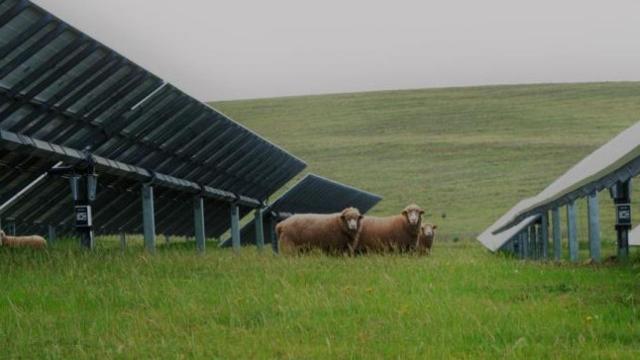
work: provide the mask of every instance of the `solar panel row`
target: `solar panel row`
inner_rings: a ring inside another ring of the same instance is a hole
[[[594,195],[605,189],[613,189],[624,184],[640,173],[640,122],[624,131],[581,161],[556,180],[536,196],[521,201],[479,236],[478,240],[492,251],[498,250],[508,242],[519,232],[513,229],[521,230],[525,227],[531,225],[534,218],[565,205],[571,205],[577,199],[587,197],[591,199],[589,205],[592,212],[590,221],[597,227],[597,199]],[[592,249],[598,253],[600,249]],[[594,233],[597,239],[600,236]]]
[[[95,203],[94,221],[106,232],[139,232],[142,226],[139,187],[153,173],[155,182],[162,185],[155,190],[157,232],[173,235],[193,235],[193,192],[203,188],[207,196],[205,206],[206,236],[219,236],[229,228],[229,202],[238,203],[242,217],[306,167],[305,163],[214,109],[196,100],[29,1],[19,0],[0,0],[0,129],[5,137],[0,148],[0,206],[3,217],[17,221],[21,229],[48,224],[70,227],[73,220],[69,210],[72,204],[67,180],[44,175],[59,159],[74,163],[73,156],[88,152],[96,159],[101,159],[99,189]],[[16,147],[15,139],[28,142]]]

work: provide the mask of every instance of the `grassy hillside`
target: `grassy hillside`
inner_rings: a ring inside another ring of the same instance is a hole
[[[578,161],[615,135],[640,119],[640,83],[606,83],[602,84],[511,86],[402,91],[285,98],[214,103],[219,109],[304,159],[310,164],[309,170],[383,195],[386,199],[372,211],[378,214],[398,213],[408,202],[415,201],[427,209],[434,221],[442,223],[444,232],[453,236],[471,237],[480,232],[524,197],[533,196]],[[611,227],[613,212],[607,193],[602,195],[603,228],[613,234]],[[445,222],[440,218],[444,212],[447,216]]]
[[[330,257],[311,255],[298,258],[284,258],[246,248],[238,255],[209,243],[206,256],[196,255],[193,244],[162,244],[154,257],[142,253],[139,238],[124,255],[110,245],[118,240],[100,239],[96,253],[84,253],[69,241],[58,242],[43,254],[0,248],[0,358],[198,358],[249,359],[358,358],[638,358],[640,352],[639,258],[635,250],[632,263],[595,266],[526,262],[488,253],[472,238],[520,199],[536,193],[581,158],[638,119],[640,83],[516,86],[404,91],[287,98],[216,103],[216,107],[308,161],[312,171],[386,196],[373,213],[393,214],[413,200],[427,208],[431,219],[441,224],[441,236],[431,257],[394,256]],[[604,193],[601,199],[605,253],[613,253],[610,202]],[[458,242],[441,240],[461,238]]]

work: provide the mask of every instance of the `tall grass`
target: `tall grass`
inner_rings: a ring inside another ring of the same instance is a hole
[[[0,344],[2,358],[293,358],[435,358],[452,357],[475,358],[516,357],[633,357],[638,355],[639,315],[638,263],[594,266],[524,262],[490,254],[474,244],[464,241],[456,243],[439,243],[431,257],[402,256],[328,257],[319,254],[290,259],[246,248],[240,254],[214,249],[199,257],[192,246],[161,247],[155,256],[145,255],[139,248],[122,254],[117,250],[102,249],[93,254],[77,250],[75,244],[59,244],[45,253],[0,250],[1,295],[0,300]]]

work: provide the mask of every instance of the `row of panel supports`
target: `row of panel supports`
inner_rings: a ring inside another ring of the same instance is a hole
[[[514,236],[505,248],[505,250],[513,253],[520,258],[527,259],[546,260],[550,259],[549,248],[549,232],[551,232],[553,259],[559,262],[562,258],[562,239],[560,213],[560,208],[553,208],[551,212],[551,224],[549,224],[549,212],[542,213],[537,221],[533,223]],[[630,198],[630,181],[617,183],[612,191],[612,197],[616,205],[616,226],[618,241],[618,258],[624,260],[628,258],[628,233],[631,227]],[[600,213],[598,199],[598,195],[595,191],[587,197],[588,240],[590,260],[595,263],[602,262],[601,245]],[[577,229],[576,203],[573,201],[566,205],[567,236],[568,246],[568,257],[571,262],[579,262],[579,247]]]
[[[141,191],[143,220],[143,225],[144,247],[146,251],[153,254],[156,249],[156,229],[154,195],[154,189],[152,185],[144,184]],[[204,197],[195,195],[193,204],[194,218],[194,233],[196,248],[199,253],[205,252],[206,248],[205,213]],[[265,213],[263,209],[256,209],[255,214],[254,221],[256,233],[256,244],[259,249],[264,249],[265,237],[264,227],[267,226],[267,235],[271,241],[274,252],[278,250],[275,232],[275,221],[272,217],[268,217],[267,225],[263,223]],[[239,206],[231,202],[230,207],[231,235],[234,251],[239,251],[241,247],[240,228],[240,215]],[[47,239],[50,245],[55,242],[57,235],[56,226],[50,224],[47,229]],[[16,235],[16,223],[12,221],[6,221],[6,232],[10,235]],[[119,237],[121,250],[126,250],[127,246],[127,238],[125,232],[121,232]],[[169,244],[169,236],[165,234],[165,241]],[[93,248],[93,240],[88,248]]]
[[[152,185],[144,184],[142,190],[143,224],[143,228],[145,249],[150,253],[154,253],[156,241],[153,188]],[[200,196],[194,197],[194,231],[197,251],[203,253],[206,248],[205,214],[204,203],[204,198]],[[238,204],[230,203],[231,236],[234,251],[239,251],[241,247],[240,222],[240,210]],[[263,222],[264,216],[262,209],[256,209],[254,221],[256,230],[256,243],[259,249],[264,248],[264,226]],[[272,244],[275,242],[275,223],[271,220],[268,225],[268,233],[271,238]],[[126,239],[123,233],[121,236],[121,241],[126,247]],[[277,250],[277,246],[273,250]]]

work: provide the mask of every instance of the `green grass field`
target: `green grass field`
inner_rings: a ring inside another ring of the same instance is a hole
[[[114,248],[115,240],[103,238],[96,253],[83,253],[67,240],[56,244],[44,253],[0,249],[0,358],[220,358],[231,359],[278,358],[636,358],[640,357],[640,260],[635,250],[629,264],[582,265],[524,262],[486,252],[473,238],[523,197],[534,195],[580,159],[640,118],[640,83],[610,83],[602,84],[511,86],[384,92],[224,102],[214,106],[307,161],[311,171],[385,196],[372,214],[393,214],[413,200],[427,209],[429,220],[439,223],[441,230],[433,255],[427,258],[407,256],[372,256],[341,259],[315,255],[286,259],[248,247],[238,255],[209,243],[207,255],[197,256],[193,244],[163,245],[155,256],[147,256],[136,243],[124,255]],[[606,193],[601,196],[604,255],[614,254],[613,211]],[[585,215],[580,216],[581,238],[585,238]]]

